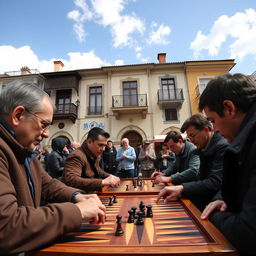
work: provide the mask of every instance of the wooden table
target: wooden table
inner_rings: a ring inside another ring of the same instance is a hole
[[[116,188],[112,188],[107,186],[102,188],[102,191],[97,194],[102,195],[113,195],[111,194],[121,195],[138,194],[143,195],[143,194],[147,195],[151,194],[152,195],[157,195],[161,189],[163,189],[165,185],[161,184],[155,184],[154,180],[150,178],[142,178],[144,179],[136,178],[133,179],[129,178],[122,178],[120,182],[120,185]]]
[[[113,255],[133,256],[138,255],[216,255],[238,255],[238,253],[218,230],[208,221],[204,221],[200,220],[200,213],[194,205],[189,200],[174,201],[166,203],[162,202],[156,204],[156,195],[147,195],[134,194],[130,195],[117,195],[117,202],[109,207],[109,195],[101,197],[102,202],[106,205],[107,209],[106,214],[107,218],[105,224],[99,225],[91,225],[84,222],[79,232],[69,234],[61,241],[52,246],[33,253],[32,255],[36,256],[67,255],[82,255],[104,255],[108,256]],[[144,225],[137,225],[134,223],[128,223],[128,210],[133,206],[139,207],[141,200],[146,205],[152,205],[153,214],[153,218],[144,218]],[[122,215],[122,228],[125,233],[121,236],[115,236],[116,228],[116,215]]]

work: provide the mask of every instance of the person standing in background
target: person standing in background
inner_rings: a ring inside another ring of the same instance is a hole
[[[167,144],[166,143],[162,143],[161,148],[162,146],[162,150],[158,153],[157,158],[155,162],[156,168],[157,169],[161,172],[166,169],[171,168],[170,166],[173,164],[174,164],[175,158],[175,154],[170,150],[169,149]]]
[[[116,149],[113,145],[113,142],[110,140],[108,140],[107,143],[107,145],[105,149],[102,154],[103,163],[104,167],[104,171],[105,171],[113,175],[116,175],[117,171],[117,164],[116,157],[117,153]]]
[[[119,149],[117,153],[116,159],[118,163],[118,176],[121,178],[134,178],[134,170],[135,168],[134,163],[136,159],[136,154],[134,148],[129,145],[129,141],[128,138],[123,138],[121,142],[121,146]]]
[[[61,137],[57,137],[52,140],[52,151],[49,155],[47,159],[47,164],[46,162],[48,172],[51,176],[51,177],[59,179],[62,177],[62,172],[63,174],[65,160],[68,153],[67,145],[68,141],[66,138]]]
[[[153,147],[151,147],[150,143],[151,142],[146,140],[144,143],[143,147],[140,151],[140,153],[138,157],[140,163],[140,167],[142,175],[142,177],[150,177],[152,173],[153,173],[155,169],[154,164],[155,159],[156,161],[156,157],[155,152]]]

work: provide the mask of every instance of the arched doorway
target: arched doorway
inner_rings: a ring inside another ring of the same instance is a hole
[[[135,148],[137,148],[137,144],[140,143],[142,143],[143,140],[141,135],[138,132],[134,131],[129,131],[125,133],[124,133],[122,137],[123,138],[128,138],[129,140],[129,145]]]

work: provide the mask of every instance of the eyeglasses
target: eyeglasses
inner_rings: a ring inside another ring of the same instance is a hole
[[[27,112],[32,115],[36,117],[40,120],[41,120],[41,129],[45,132],[46,132],[50,129],[51,123],[43,119],[39,116],[31,112],[27,109],[25,109],[26,111]]]
[[[194,138],[199,134],[200,130],[196,133],[193,133],[187,134],[187,138],[192,139]]]

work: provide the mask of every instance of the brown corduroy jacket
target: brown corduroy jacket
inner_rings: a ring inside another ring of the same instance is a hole
[[[35,200],[33,200],[27,181],[27,177],[24,164],[27,152],[4,127],[0,124],[0,254],[4,255],[30,251],[46,245],[53,242],[57,238],[68,232],[79,230],[82,220],[81,214],[79,208],[70,202],[71,195],[78,190],[67,186],[58,180],[52,178],[43,170],[39,161],[35,157],[31,162],[30,166],[34,184],[35,192]],[[40,199],[50,202],[59,202],[40,207]]]

